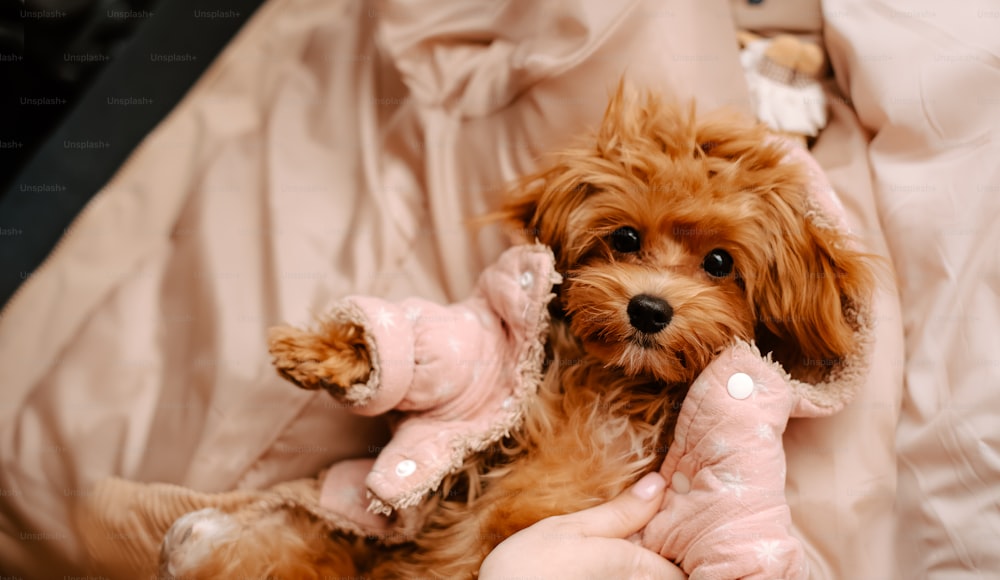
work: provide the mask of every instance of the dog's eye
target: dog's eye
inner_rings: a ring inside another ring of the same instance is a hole
[[[729,253],[722,249],[717,248],[710,251],[705,257],[702,264],[702,268],[711,276],[718,278],[725,277],[732,273],[734,263],[733,259]]]
[[[610,235],[610,241],[613,248],[617,251],[623,253],[633,253],[639,251],[641,246],[641,239],[638,231],[634,228],[625,226],[617,229]]]

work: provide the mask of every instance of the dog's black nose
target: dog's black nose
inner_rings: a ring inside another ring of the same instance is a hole
[[[669,303],[660,298],[646,294],[640,294],[631,298],[627,307],[627,312],[631,325],[638,330],[647,334],[654,334],[660,331],[670,323],[673,314],[673,310]]]

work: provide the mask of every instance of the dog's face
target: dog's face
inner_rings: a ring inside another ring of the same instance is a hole
[[[792,369],[841,358],[852,349],[855,334],[844,310],[871,287],[863,256],[846,248],[840,233],[819,227],[808,218],[804,168],[781,162],[783,154],[778,144],[767,144],[765,130],[730,117],[696,121],[693,115],[649,96],[642,101],[620,90],[612,99],[593,145],[564,152],[552,167],[526,180],[518,196],[507,204],[503,213],[531,236],[552,247],[564,279],[558,296],[571,328],[589,354],[632,375],[648,375],[667,382],[691,382],[717,352],[737,339],[758,341]]]

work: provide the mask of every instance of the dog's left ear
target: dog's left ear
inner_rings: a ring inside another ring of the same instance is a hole
[[[751,298],[758,311],[758,337],[764,329],[776,346],[775,353],[787,367],[838,364],[841,359],[853,351],[857,341],[856,331],[855,308],[869,299],[874,287],[873,258],[849,247],[848,239],[836,229],[821,226],[799,212],[779,211],[773,215],[776,238],[772,247],[777,249],[772,262],[753,285]]]

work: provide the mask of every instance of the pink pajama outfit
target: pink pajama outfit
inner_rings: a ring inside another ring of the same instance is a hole
[[[395,304],[374,297],[349,297],[334,307],[332,316],[364,325],[373,359],[373,371],[367,383],[351,386],[341,399],[353,412],[371,416],[394,410],[404,413],[395,425],[392,439],[379,453],[377,459],[340,462],[325,472],[321,497],[322,507],[356,521],[360,529],[380,534],[401,527],[383,516],[417,505],[470,455],[496,442],[519,424],[528,398],[536,391],[542,374],[549,318],[547,308],[554,284],[561,282],[551,251],[543,245],[523,245],[509,249],[481,275],[473,295],[465,301],[445,306],[420,299],[408,299]]]

